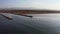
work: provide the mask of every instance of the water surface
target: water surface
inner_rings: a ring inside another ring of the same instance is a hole
[[[4,17],[0,15],[0,30],[1,32],[5,32],[8,33],[6,32],[12,33],[10,32],[21,34],[60,34],[60,14],[29,14],[27,15],[32,15],[34,17],[32,18],[18,15],[10,14],[7,15],[6,13],[5,15],[9,16],[8,15],[12,16],[13,20],[9,20]]]

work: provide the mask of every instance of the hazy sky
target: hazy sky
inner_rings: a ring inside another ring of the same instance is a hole
[[[31,8],[36,9],[34,8],[39,9],[43,9],[56,10],[60,10],[60,0],[0,0],[0,8],[22,8],[20,9],[25,8]]]

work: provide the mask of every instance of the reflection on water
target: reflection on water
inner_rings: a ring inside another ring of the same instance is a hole
[[[6,32],[7,34],[7,32],[11,33],[12,32],[18,34],[16,33],[21,34],[60,34],[60,17],[59,16],[56,15],[58,15],[60,14],[55,15],[57,14],[53,15],[54,16],[56,16],[58,17],[52,17],[52,16],[51,14],[50,17],[49,17],[45,15],[43,15],[47,17],[43,17],[42,15],[42,18],[39,14],[39,18],[34,17],[34,16],[34,15],[37,16],[35,13],[33,16],[32,14],[33,18],[32,19],[28,17],[21,16],[17,15],[14,15],[10,14],[12,15],[9,14],[7,15],[13,16],[13,20],[9,20],[0,15],[0,31],[2,32]]]

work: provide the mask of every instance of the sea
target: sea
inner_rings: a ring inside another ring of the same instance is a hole
[[[3,14],[6,16],[11,16],[12,18],[12,20],[10,20],[1,15],[0,16],[0,33],[5,34],[3,33],[12,34],[60,34],[60,14],[55,13],[53,14],[25,14],[28,16],[34,16],[32,18],[24,16],[12,14]]]

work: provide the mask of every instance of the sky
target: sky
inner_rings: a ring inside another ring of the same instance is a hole
[[[55,10],[60,10],[60,0],[0,0],[0,9],[5,8],[13,8],[26,9],[42,9]]]

